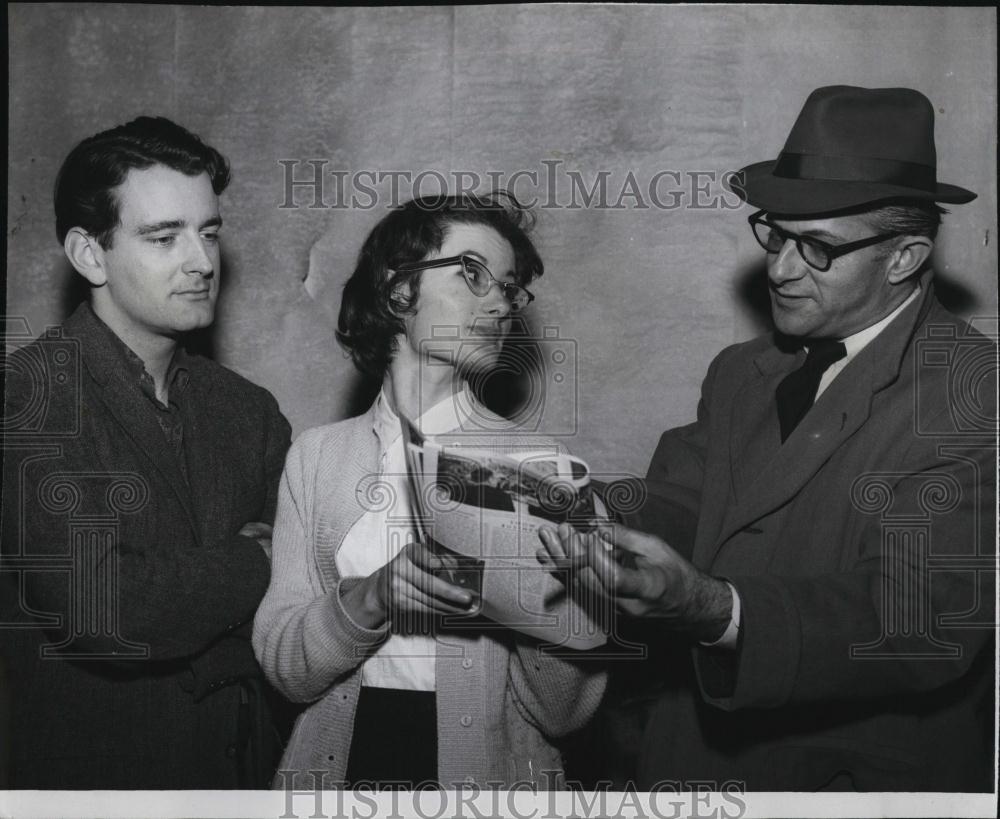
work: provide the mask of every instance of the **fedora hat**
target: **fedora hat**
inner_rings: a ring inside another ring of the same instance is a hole
[[[963,188],[937,182],[933,107],[928,98],[916,90],[901,88],[870,89],[848,86],[828,86],[814,90],[806,101],[777,160],[756,163],[744,167],[730,185],[734,193],[752,205],[776,214],[809,215],[850,209],[887,200],[909,200],[960,204],[971,201],[977,194]]]

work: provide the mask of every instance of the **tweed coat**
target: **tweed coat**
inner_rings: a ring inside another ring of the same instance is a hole
[[[674,665],[663,671],[662,689],[647,727],[639,763],[640,784],[648,788],[663,780],[739,781],[752,790],[989,790],[992,786],[992,710],[995,524],[996,345],[942,308],[927,281],[923,293],[845,367],[782,446],[773,395],[782,377],[802,364],[804,352],[785,349],[771,336],[727,348],[709,366],[696,423],[664,433],[648,470],[651,495],[698,516],[692,559],[698,567],[732,581],[742,600],[742,628],[735,656],[697,647],[688,655],[667,643]],[[641,526],[671,539],[652,503]]]
[[[4,588],[2,649],[11,713],[9,786],[31,788],[223,788],[265,785],[276,761],[265,688],[249,643],[249,622],[268,584],[270,563],[257,541],[236,534],[247,521],[273,521],[280,472],[291,431],[271,394],[202,356],[186,355],[189,380],[181,397],[186,476],[110,331],[84,304],[57,330],[14,354],[7,368],[2,569]]]

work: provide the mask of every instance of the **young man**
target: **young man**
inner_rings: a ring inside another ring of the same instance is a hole
[[[91,297],[61,326],[15,354],[8,363],[5,413],[2,576],[4,587],[2,651],[10,684],[10,788],[153,789],[265,787],[278,757],[268,697],[250,647],[248,625],[268,584],[270,539],[278,480],[290,439],[290,428],[269,392],[182,346],[186,333],[211,325],[220,288],[220,195],[230,180],[224,156],[168,119],[143,117],[80,142],[63,163],[55,189],[56,231],[71,264],[90,283]]]
[[[935,202],[968,203],[975,194],[937,181],[931,102],[914,90],[834,86],[810,94],[779,159],[745,167],[741,196],[762,210],[749,220],[765,252],[775,333],[724,350],[709,367],[696,422],[664,433],[648,472],[651,503],[631,528],[618,527],[609,538],[628,559],[616,560],[597,538],[549,531],[541,559],[578,565],[580,584],[613,596],[622,612],[662,624],[652,649],[690,645],[693,664],[678,653],[647,726],[639,760],[639,785],[650,789],[663,781],[743,786],[756,791],[866,790],[968,791],[992,788],[992,657],[995,520],[996,347],[938,303],[927,264],[941,215]],[[687,557],[667,545],[684,526],[684,509],[696,519],[696,535]]]

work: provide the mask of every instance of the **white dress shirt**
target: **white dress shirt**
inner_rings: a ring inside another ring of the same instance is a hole
[[[921,289],[919,285],[910,296],[888,315],[876,323],[852,335],[841,340],[846,349],[846,356],[831,364],[823,374],[819,384],[815,398],[819,397],[851,360],[878,335],[912,302],[920,295]]]

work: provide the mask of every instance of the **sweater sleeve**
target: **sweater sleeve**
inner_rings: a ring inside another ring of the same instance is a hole
[[[598,709],[607,685],[607,672],[601,659],[583,652],[573,655],[566,651],[554,652],[547,647],[528,638],[517,635],[515,650],[510,653],[509,680],[516,701],[523,709],[527,718],[549,737],[563,736],[584,726]]]
[[[351,620],[341,601],[341,589],[351,579],[339,579],[334,588],[326,588],[315,565],[316,533],[311,516],[317,487],[336,479],[337,463],[317,466],[321,435],[309,432],[300,437],[289,452],[279,488],[276,519],[272,544],[272,573],[269,586],[254,621],[253,644],[255,653],[269,681],[291,701],[310,702],[320,698],[330,685],[359,666],[388,636],[388,625],[376,630],[364,629]]]

